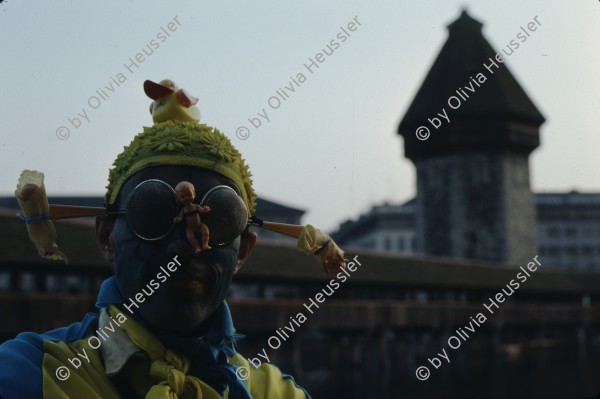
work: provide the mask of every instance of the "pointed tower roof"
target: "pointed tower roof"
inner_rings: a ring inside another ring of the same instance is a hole
[[[406,156],[411,159],[425,157],[443,152],[447,153],[453,146],[464,150],[470,148],[506,149],[507,146],[517,150],[531,152],[539,145],[539,127],[545,119],[510,72],[505,63],[499,63],[495,58],[497,53],[482,34],[482,24],[471,17],[463,10],[461,16],[448,26],[449,36],[398,128],[398,133],[404,136]],[[427,126],[432,134],[427,141],[420,141],[415,136],[415,130],[421,126]],[[435,117],[440,118],[441,126],[437,131],[427,119]],[[460,106],[456,108],[457,101],[453,100],[454,109],[448,105],[448,98],[455,95],[460,101]],[[451,122],[448,122],[436,114],[443,113],[444,108]],[[460,89],[465,93],[468,98],[462,99],[456,91]],[[500,51],[503,61],[507,58],[504,52]],[[491,73],[483,64],[490,66]],[[490,59],[497,63],[497,69]]]

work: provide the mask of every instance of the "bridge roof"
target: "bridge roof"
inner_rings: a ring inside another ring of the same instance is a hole
[[[346,248],[346,257],[351,258],[358,254],[358,260],[362,265],[348,279],[347,284],[357,284],[369,286],[387,286],[408,287],[427,290],[432,288],[466,290],[488,290],[494,293],[500,291],[513,279],[518,283],[517,274],[521,265],[526,270],[527,263],[520,265],[510,265],[488,262],[426,256],[385,255],[366,251],[362,249],[353,250]],[[238,274],[238,279],[263,279],[267,281],[321,282],[325,285],[329,280],[322,276],[319,264],[307,255],[298,253],[293,246],[273,245],[266,243],[256,248],[245,266]],[[543,270],[544,259],[538,256],[541,265],[521,286],[518,292],[578,293],[600,293],[600,274],[581,274],[547,271]]]

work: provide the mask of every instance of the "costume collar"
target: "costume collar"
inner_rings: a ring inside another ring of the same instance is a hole
[[[224,386],[228,385],[236,394],[232,397],[247,397],[245,384],[240,384],[235,376],[234,369],[228,362],[227,358],[236,355],[235,346],[236,336],[228,304],[224,301],[210,317],[210,323],[206,332],[202,337],[194,338],[181,337],[156,331],[142,320],[136,319],[168,348],[188,354],[192,362],[192,373],[199,376],[221,393]],[[102,352],[106,367],[107,375],[118,373],[129,359],[135,354],[141,351],[131,340],[124,331],[118,329],[119,333],[115,333],[111,338],[104,343]],[[99,327],[103,328],[110,323],[110,318],[107,313],[108,306],[112,304],[118,306],[123,304],[126,300],[118,289],[115,276],[111,276],[102,283],[98,296],[96,306],[101,309]],[[126,317],[133,317],[128,311],[122,311]]]
[[[111,304],[121,304],[125,302],[125,299],[120,292],[117,285],[115,276],[111,276],[102,282],[98,295],[97,300],[96,307],[100,309],[107,308]]]
[[[101,347],[101,351],[104,362],[106,375],[110,377],[115,375],[124,367],[127,362],[134,354],[142,352],[140,348],[134,344],[124,331],[119,328],[112,328],[115,330]],[[111,321],[107,309],[102,309],[99,318],[99,330],[101,331],[110,325]]]

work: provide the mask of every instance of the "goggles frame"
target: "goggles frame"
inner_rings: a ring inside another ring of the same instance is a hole
[[[137,184],[129,194],[125,202],[125,207],[121,209],[117,209],[113,211],[107,211],[105,215],[125,215],[128,225],[137,237],[146,241],[157,241],[162,239],[169,235],[176,224],[180,222],[177,218],[184,206],[178,202],[175,190],[171,185],[164,181],[159,179],[148,179]],[[140,228],[136,228],[132,219],[127,217],[131,201],[134,200],[136,193],[145,186],[153,183],[157,183],[161,185],[171,193],[173,198],[172,208],[173,214],[168,216],[173,216],[172,222],[168,228],[161,234],[155,237],[140,232]],[[215,241],[210,239],[211,235],[209,233],[209,242],[211,246],[221,247],[228,244],[240,235],[249,224],[249,220],[247,208],[242,199],[237,192],[227,185],[217,185],[208,190],[204,195],[200,201],[200,205],[205,206],[208,204],[212,196],[216,193],[223,190],[237,199],[238,207],[244,207],[245,215],[240,222],[234,232],[235,233],[231,239],[219,239]],[[214,228],[214,223],[210,223],[214,219],[205,215],[202,218],[209,228],[209,231],[213,230],[210,225]],[[198,212],[184,213],[184,216],[193,214]],[[207,219],[209,223],[206,223]]]

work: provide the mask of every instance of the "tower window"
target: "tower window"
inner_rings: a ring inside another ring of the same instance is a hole
[[[559,237],[559,230],[556,228],[552,227],[547,229],[547,236],[551,238],[555,238]]]
[[[555,246],[551,246],[548,251],[548,254],[552,256],[557,256],[561,255],[561,248]]]
[[[405,242],[403,238],[399,238],[397,242],[399,251],[403,251],[405,248]]]
[[[385,237],[384,240],[384,248],[386,251],[390,251],[391,249],[391,239],[389,237]]]

